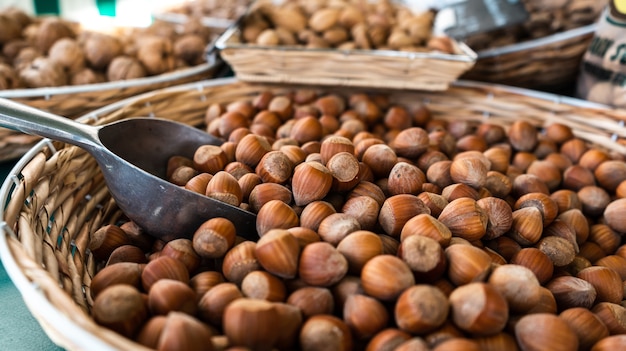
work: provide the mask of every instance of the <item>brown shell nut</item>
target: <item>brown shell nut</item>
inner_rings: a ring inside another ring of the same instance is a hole
[[[147,74],[145,69],[138,60],[132,57],[122,55],[114,58],[110,63],[107,69],[107,79],[110,81],[133,79],[145,77]]]
[[[156,75],[171,71],[175,68],[175,61],[172,44],[169,40],[159,37],[145,37],[140,39],[139,46],[137,53],[137,59],[142,63],[149,75]]]
[[[313,88],[292,91],[275,86],[259,94],[211,103],[203,117],[208,131],[226,140],[226,146],[212,149],[227,158],[184,184],[201,192],[221,172],[241,189],[240,206],[257,214],[258,242],[246,241],[231,227],[200,228],[198,240],[137,241],[140,231],[130,225],[103,227],[90,233],[87,254],[97,272],[84,292],[96,300],[111,287],[124,284],[135,289],[149,306],[150,321],[144,320],[140,332],[130,337],[151,348],[165,329],[165,315],[184,308],[178,303],[195,301],[196,315],[213,334],[211,344],[215,349],[306,350],[314,349],[413,350],[490,350],[595,349],[617,345],[613,335],[626,333],[626,310],[624,306],[626,247],[623,243],[626,183],[621,179],[623,156],[613,152],[592,152],[593,145],[562,130],[538,131],[537,127],[519,124],[511,130],[474,122],[436,119],[439,112],[425,113],[428,105],[408,108],[388,95],[343,92],[325,96]],[[359,24],[377,26],[377,36],[386,20],[388,32],[409,24],[389,24],[389,2],[383,1],[370,4],[378,9],[377,16],[364,15]],[[185,178],[184,166],[198,174],[192,159],[180,156],[167,163],[167,178]],[[338,159],[350,160],[350,174],[343,190],[332,185]],[[308,178],[293,169],[276,178],[271,159],[298,165]],[[611,199],[600,204],[593,201],[594,194],[581,191],[591,183]],[[524,144],[523,135],[532,129],[538,138],[533,146],[512,145],[508,137]],[[325,7],[310,1],[301,10],[304,17]],[[322,186],[314,184],[312,175],[319,171]],[[474,166],[485,179],[472,178]],[[555,186],[558,172],[566,180]],[[421,139],[419,147],[411,141]]]
[[[42,57],[38,57],[20,71],[19,74],[20,79],[24,82],[27,87],[32,88],[49,87],[62,86],[68,84],[68,77],[61,66],[51,61],[50,59]]]
[[[111,62],[114,58],[122,54],[123,50],[122,45],[118,39],[112,36],[104,34],[91,34],[84,43],[84,50],[86,59],[90,66],[99,70],[104,70]]]

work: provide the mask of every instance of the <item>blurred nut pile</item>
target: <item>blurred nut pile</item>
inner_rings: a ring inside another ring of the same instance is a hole
[[[197,0],[193,1],[187,1],[165,9],[163,13],[174,13],[196,18],[203,18],[201,17],[228,19],[235,20],[243,14],[254,1],[252,0],[232,0],[228,1],[212,0]]]
[[[187,237],[165,242],[151,238],[131,221],[103,226],[91,235],[89,248],[99,269],[86,293],[93,301],[91,312],[96,322],[144,345],[161,350],[548,350],[614,350],[626,348],[626,244],[626,163],[623,156],[597,148],[576,137],[569,127],[556,123],[540,129],[521,119],[508,127],[487,123],[435,119],[425,105],[400,106],[392,103],[386,95],[355,93],[349,96],[299,89],[283,95],[265,91],[248,100],[212,104],[206,111],[207,131],[226,140],[221,146],[200,146],[192,159],[174,155],[168,165],[168,177],[171,182],[257,213],[258,242],[246,240],[236,234],[233,223],[222,218],[209,219]]]
[[[608,0],[522,0],[531,17],[523,25],[475,35],[464,40],[472,49],[477,50],[499,47],[539,38],[595,23],[608,2]]]
[[[146,28],[119,28],[112,32],[99,32],[82,29],[77,23],[72,23],[57,17],[32,18],[19,10],[11,8],[0,12],[0,44],[2,51],[0,58],[0,89],[32,88],[90,84],[108,81],[115,81],[157,75],[200,64],[205,61],[204,53],[210,34],[197,20],[191,20],[180,26],[161,22],[157,22]]]
[[[254,9],[246,16],[242,28],[241,38],[244,42],[267,46],[283,45],[311,48],[363,49],[414,51],[431,51],[436,50],[447,53],[454,53],[454,48],[449,38],[440,36],[433,36],[432,30],[435,12],[429,11],[414,13],[408,9],[388,0],[364,1],[340,0],[338,1],[286,1],[279,4],[260,2],[256,3]]]

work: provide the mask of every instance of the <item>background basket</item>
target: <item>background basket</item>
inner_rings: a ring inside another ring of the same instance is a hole
[[[477,52],[477,60],[472,69],[461,78],[548,91],[561,91],[575,85],[582,57],[590,43],[595,31],[595,24],[520,43]]]
[[[477,61],[474,67],[461,78],[510,85],[572,95],[580,67],[581,60],[593,37],[597,21],[609,2],[605,0],[522,0],[530,18],[521,25],[497,30],[493,32],[478,34],[465,39],[466,44],[477,52]]]
[[[216,44],[221,56],[232,68],[238,78],[244,81],[318,85],[430,90],[445,90],[449,84],[473,66],[477,55],[463,43],[454,42],[455,54],[407,52],[379,50],[350,50],[342,51],[334,49],[305,49],[296,47],[278,46],[272,47],[240,43],[240,27],[231,27],[217,40]]]
[[[173,72],[150,77],[85,85],[29,89],[0,90],[0,98],[6,98],[63,116],[70,118],[76,118],[88,112],[111,104],[118,101],[147,92],[181,84],[204,80],[213,77],[221,65],[221,61],[214,61]],[[21,156],[41,138],[24,134],[8,129],[0,128],[0,162],[17,158]]]
[[[54,342],[70,350],[134,350],[142,347],[96,324],[87,314],[92,302],[84,293],[95,273],[95,261],[87,249],[91,234],[102,225],[114,223],[123,216],[111,198],[95,160],[80,148],[44,139],[20,159],[0,189],[0,200],[5,206],[0,213],[0,257],[9,275],[22,295],[28,308]],[[400,92],[393,90],[379,90],[389,94],[391,102],[411,106],[426,104],[435,118],[453,121],[487,121],[507,127],[522,118],[539,127],[556,122],[567,123],[578,137],[622,155],[626,155],[626,146],[623,142],[626,137],[626,111],[616,110],[600,105],[550,94],[474,82],[458,82],[446,92]],[[269,90],[278,93],[293,91],[294,86],[241,83],[233,79],[217,79],[154,91],[121,101],[85,115],[78,120],[86,123],[99,125],[134,116],[158,116],[197,126],[203,125],[206,109],[211,104],[253,99],[258,93]],[[323,91],[346,94],[364,90],[319,88]]]

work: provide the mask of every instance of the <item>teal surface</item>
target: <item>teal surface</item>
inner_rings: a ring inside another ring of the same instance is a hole
[[[0,350],[23,351],[62,351],[63,349],[59,347],[50,340],[36,320],[25,305],[21,295],[11,280],[2,264],[0,262],[0,305],[4,309],[0,315]],[[10,162],[8,163],[0,163],[0,179],[4,181],[14,164]]]

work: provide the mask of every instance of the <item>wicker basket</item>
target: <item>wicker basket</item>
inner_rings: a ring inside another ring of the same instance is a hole
[[[477,61],[472,69],[462,76],[463,79],[477,80],[481,81],[549,91],[558,91],[569,88],[575,85],[582,57],[589,45],[595,31],[595,24],[520,43],[477,52]]]
[[[85,85],[28,89],[0,90],[0,98],[6,98],[63,116],[70,118],[75,118],[90,111],[106,106],[118,101],[147,92],[177,85],[204,80],[212,77],[223,62],[214,61],[173,72],[150,77],[120,81]],[[15,159],[21,156],[37,142],[40,138],[16,132],[8,129],[0,128],[0,161]]]
[[[416,53],[380,50],[350,50],[342,51],[334,49],[307,49],[283,46],[271,47],[241,43],[239,27],[231,27],[218,40],[216,44],[221,56],[232,68],[238,78],[244,81],[320,85],[427,90],[445,90],[449,84],[473,66],[476,56],[472,50],[462,43],[455,42],[455,54],[429,53]]]
[[[0,213],[0,258],[31,312],[54,342],[70,350],[134,350],[142,347],[96,324],[87,314],[92,302],[84,292],[95,272],[95,260],[87,249],[91,232],[103,225],[117,222],[123,215],[112,200],[94,159],[81,149],[44,139],[20,159],[0,189],[0,201],[6,205]],[[507,127],[522,117],[537,126],[558,122],[570,124],[576,136],[620,154],[626,155],[626,145],[615,140],[626,138],[626,111],[613,110],[600,105],[549,94],[473,82],[458,82],[446,92],[400,92],[393,90],[379,92],[389,93],[390,101],[410,106],[425,103],[435,118],[449,120],[489,121]],[[276,93],[293,90],[294,86],[241,83],[233,79],[215,79],[151,92],[116,103],[81,117],[81,121],[93,124],[103,124],[133,116],[159,116],[199,126],[203,123],[205,111],[210,104],[252,99],[260,92],[270,90]],[[363,90],[342,88],[331,90],[343,95]]]

